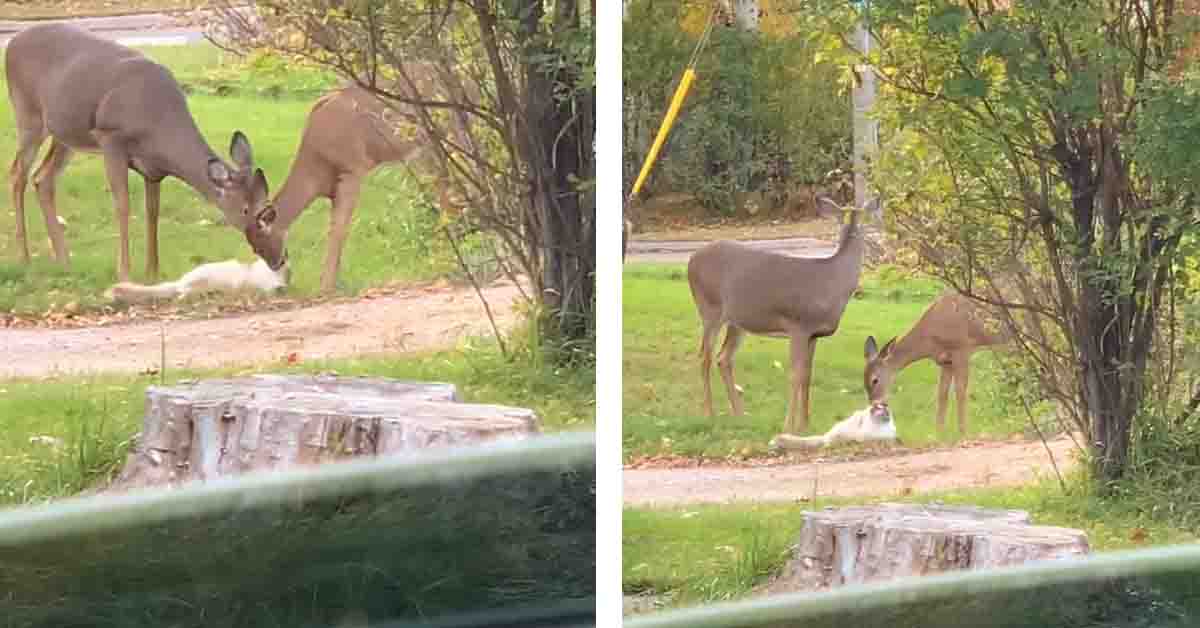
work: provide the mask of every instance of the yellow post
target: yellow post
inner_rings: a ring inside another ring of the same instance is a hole
[[[679,85],[675,93],[667,113],[661,125],[657,135],[630,193],[630,198],[636,197],[649,173],[652,165],[658,154],[675,119],[687,92],[695,77],[695,72],[693,68],[687,68],[683,74]]]

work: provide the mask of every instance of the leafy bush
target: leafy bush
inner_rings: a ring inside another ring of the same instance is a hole
[[[822,51],[829,45],[827,36],[800,28],[805,18],[803,8],[789,11],[796,28],[754,32],[718,25],[698,60],[696,80],[653,171],[655,189],[693,192],[704,206],[730,212],[740,194],[759,192],[776,193],[798,185],[822,183],[829,172],[848,165],[851,145],[851,122],[848,89],[838,66],[823,59]],[[697,8],[682,0],[667,3],[635,0],[628,6],[624,32],[625,145],[624,152],[626,190],[630,189],[697,41],[694,28],[685,29],[699,12],[706,16],[708,6]]]

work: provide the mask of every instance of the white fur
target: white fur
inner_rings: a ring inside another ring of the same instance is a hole
[[[897,437],[896,426],[889,409],[878,417],[873,416],[872,408],[868,406],[836,424],[825,435],[806,437],[801,437],[788,434],[777,435],[769,444],[771,449],[815,449],[841,442],[895,441]]]
[[[287,286],[287,265],[273,272],[262,259],[257,259],[252,264],[231,260],[200,265],[176,281],[148,286],[125,282],[116,284],[106,292],[106,297],[119,302],[132,303],[158,299],[181,298],[192,292],[215,291],[229,292],[245,289],[252,289],[264,292],[273,291]]]

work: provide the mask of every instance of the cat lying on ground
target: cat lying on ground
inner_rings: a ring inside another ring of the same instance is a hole
[[[881,404],[875,404],[860,410],[835,425],[825,435],[804,437],[781,433],[771,440],[769,446],[771,450],[806,449],[822,448],[840,442],[889,441],[899,443],[895,424],[888,406]]]
[[[139,303],[162,299],[181,298],[191,293],[213,291],[230,292],[249,289],[265,292],[271,292],[284,288],[288,281],[288,267],[286,263],[277,271],[272,271],[262,259],[257,259],[252,263],[244,263],[234,260],[202,264],[186,274],[177,281],[160,283],[155,285],[144,285],[128,282],[117,283],[105,293],[106,298],[123,303]]]

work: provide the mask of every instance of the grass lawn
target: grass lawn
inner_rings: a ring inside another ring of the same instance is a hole
[[[170,67],[188,91],[191,110],[210,145],[225,159],[233,130],[243,130],[251,140],[257,164],[265,170],[273,193],[283,184],[312,102],[336,80],[327,73],[286,65],[270,56],[244,61],[207,44],[185,47],[147,49],[146,53]],[[77,154],[59,180],[59,213],[68,223],[67,236],[72,256],[70,270],[51,262],[49,244],[33,185],[27,190],[26,217],[34,263],[27,267],[16,262],[11,201],[6,192],[0,236],[0,310],[31,315],[73,302],[86,312],[104,306],[102,294],[115,280],[117,235],[113,207],[99,155]],[[441,238],[431,236],[435,217],[419,199],[415,183],[401,167],[380,168],[364,188],[344,252],[340,276],[342,292],[351,293],[390,282],[429,279],[453,270],[453,259]],[[161,278],[173,280],[199,263],[234,258],[249,261],[255,257],[240,232],[219,224],[221,210],[209,205],[181,181],[170,177],[164,184],[160,225]],[[291,294],[308,297],[316,292],[325,254],[329,202],[317,201],[303,214],[291,230],[289,244],[292,271]],[[145,261],[143,190],[139,175],[130,173],[132,280],[142,281]],[[9,164],[16,149],[11,107],[6,97],[0,99],[0,158]]]
[[[698,355],[701,325],[688,288],[685,265],[628,264],[624,273],[623,435],[625,458],[661,454],[722,458],[765,453],[768,441],[783,428],[790,388],[787,340],[748,336],[736,356],[735,379],[744,390],[745,416],[733,417],[715,364],[712,372],[715,418],[703,417],[703,394]],[[811,394],[810,432],[819,434],[867,403],[861,377],[864,365],[863,346],[867,335],[875,335],[880,344],[907,331],[942,289],[932,281],[905,278],[883,271],[864,277],[861,297],[850,302],[837,334],[817,343]],[[922,445],[939,441],[935,425],[937,368],[927,360],[905,369],[892,390],[891,403],[905,445]],[[1022,430],[1028,420],[1008,402],[992,355],[981,351],[972,360],[969,437],[1003,437]],[[952,408],[944,440],[958,438]]]
[[[145,387],[160,384],[157,376],[111,375],[82,378],[60,378],[49,380],[7,380],[0,383],[0,416],[4,417],[4,434],[0,441],[0,505],[23,504],[73,494],[91,486],[123,463],[130,437],[142,428]],[[532,366],[519,358],[510,363],[487,340],[465,342],[459,350],[413,356],[346,359],[289,366],[281,363],[236,370],[171,371],[167,384],[183,379],[260,372],[336,372],[342,375],[363,375],[455,383],[466,401],[528,407],[540,414],[545,432],[589,428],[594,422],[594,370],[586,369],[567,371]],[[35,440],[41,435],[63,440],[61,451]]]
[[[805,504],[709,505],[667,509],[625,509],[623,520],[623,588],[626,594],[647,593],[664,596],[670,606],[683,606],[741,598],[783,566],[788,559],[789,545],[795,541],[802,526],[802,511],[873,501],[941,502],[995,508],[1028,510],[1035,524],[1070,527],[1086,530],[1093,551],[1108,551],[1135,547],[1196,541],[1196,533],[1156,521],[1126,506],[1094,497],[1077,487],[1065,495],[1056,483],[1051,482],[1017,489],[988,489],[870,500],[825,500]]]

